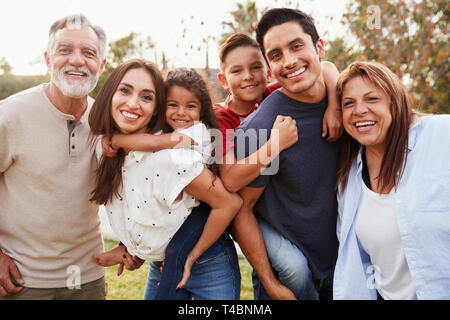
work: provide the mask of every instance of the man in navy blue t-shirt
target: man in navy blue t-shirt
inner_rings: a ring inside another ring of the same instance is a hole
[[[273,74],[282,87],[266,98],[257,112],[241,124],[236,133],[236,148],[237,160],[246,157],[266,142],[265,133],[270,131],[277,115],[290,116],[297,122],[299,140],[293,146],[281,152],[278,158],[259,177],[240,192],[244,203],[233,223],[233,233],[242,250],[254,269],[254,291],[255,299],[277,298],[282,299],[294,298],[293,293],[297,299],[317,299],[321,291],[321,297],[331,298],[332,276],[337,255],[338,244],[336,233],[337,208],[335,194],[339,146],[337,142],[330,143],[321,137],[323,116],[328,104],[325,84],[322,76],[320,60],[324,54],[324,46],[310,17],[299,10],[287,9],[272,9],[265,13],[258,24],[257,40]]]

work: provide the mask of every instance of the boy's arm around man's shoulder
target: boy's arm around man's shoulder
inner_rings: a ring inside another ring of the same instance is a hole
[[[341,108],[337,99],[336,90],[336,86],[339,73],[336,67],[333,63],[326,61],[322,61],[322,66],[323,76],[326,87],[328,98],[328,106],[325,112],[322,125],[322,137],[326,139],[329,142],[333,142],[340,138],[343,132],[342,117],[342,113]]]

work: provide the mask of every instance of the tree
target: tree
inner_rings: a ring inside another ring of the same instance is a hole
[[[232,16],[232,21],[226,21],[220,22],[225,30],[221,35],[218,41],[220,46],[231,35],[237,33],[243,33],[255,38],[257,25],[260,17],[270,7],[258,8],[255,1],[247,0],[246,3],[236,3],[236,9],[228,13]],[[273,1],[272,5],[276,7],[289,7],[299,9],[301,4],[297,1],[287,0],[282,1],[274,0]],[[306,0],[302,0],[303,4]]]
[[[237,8],[233,11],[230,12],[233,19],[232,21],[224,21],[221,23],[223,27],[228,29],[228,31],[223,32],[219,40],[219,44],[221,44],[231,35],[235,33],[244,33],[254,38],[255,36],[255,32],[259,17],[260,13],[264,10],[259,10],[256,5],[256,1],[247,0],[245,4],[240,3],[236,3]]]
[[[43,75],[39,75],[21,76],[10,74],[2,74],[0,77],[0,101],[16,93],[21,91],[49,81],[49,74]]]
[[[374,60],[386,65],[394,72],[403,79],[415,99],[418,108],[430,112],[450,113],[448,89],[448,82],[450,78],[450,69],[448,23],[450,5],[447,0],[428,1],[424,0],[350,0],[346,11],[340,23],[350,31],[345,39],[341,38],[332,41],[326,58],[336,63],[341,70],[354,60]]]
[[[0,69],[4,75],[11,74],[12,72],[12,67],[7,61],[5,57],[2,57],[0,60]]]
[[[104,70],[100,76],[96,87],[90,94],[91,97],[95,98],[103,84],[115,68],[123,62],[131,58],[141,58],[150,56],[149,52],[155,48],[155,45],[152,41],[150,36],[143,39],[139,33],[131,32],[130,34],[117,40],[113,41],[108,44],[107,61],[105,65]],[[165,64],[167,61],[163,61]]]

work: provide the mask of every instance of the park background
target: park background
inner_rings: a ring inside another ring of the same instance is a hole
[[[209,81],[213,102],[223,101],[228,93],[221,89],[217,76],[219,69],[219,47],[227,36],[236,32],[243,32],[253,36],[258,19],[266,9],[276,7],[288,7],[300,9],[314,17],[320,35],[325,42],[326,54],[325,60],[334,62],[340,71],[356,60],[374,60],[385,64],[400,77],[414,97],[415,107],[421,111],[431,113],[450,113],[449,94],[450,67],[449,46],[449,28],[450,0],[310,0],[292,1],[278,0],[238,1],[192,0],[188,1],[178,0],[151,1],[145,0],[76,0],[64,1],[42,0],[16,0],[2,3],[0,25],[0,100],[27,88],[49,81],[49,77],[43,55],[46,48],[49,27],[57,18],[74,13],[83,13],[94,23],[104,28],[108,38],[106,57],[107,63],[96,88],[90,95],[94,98],[107,77],[118,64],[130,58],[143,58],[153,61],[163,70],[179,67],[192,67],[198,69]],[[117,267],[107,268],[107,280],[109,284],[108,299],[141,299],[148,268],[147,263],[139,270],[116,277]],[[251,284],[251,267],[241,254],[240,259],[241,273],[243,277],[241,299],[253,299]],[[106,250],[115,245],[115,241],[100,210]]]

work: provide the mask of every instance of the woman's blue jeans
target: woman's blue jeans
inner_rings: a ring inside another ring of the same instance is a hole
[[[175,235],[166,249],[166,260],[163,274],[160,273],[161,262],[151,262],[144,295],[144,300],[189,300],[193,298],[197,300],[239,300],[241,278],[237,255],[233,240],[225,233],[208,249],[202,254],[192,266],[191,275],[185,287],[177,291],[175,289],[182,276],[187,255],[200,237],[211,209],[207,204],[201,203],[201,205],[195,208]]]
[[[331,291],[330,286],[332,283],[333,275],[320,282],[313,279],[307,260],[300,249],[287,239],[280,234],[262,219],[257,218],[264,240],[269,259],[275,274],[282,284],[289,287],[298,299],[307,300],[315,300],[319,298],[319,293],[321,299],[331,299]],[[252,273],[253,280],[254,296],[255,300],[269,300],[270,298],[266,292],[255,272]]]

